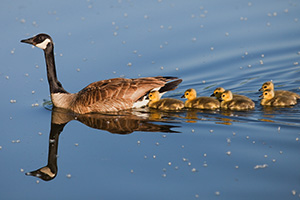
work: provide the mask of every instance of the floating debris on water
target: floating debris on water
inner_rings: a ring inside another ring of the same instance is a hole
[[[197,172],[197,169],[196,168],[192,168],[191,171],[193,172]]]
[[[295,196],[297,194],[296,190],[293,190],[291,191],[293,196]]]
[[[22,168],[21,167],[20,172],[24,172],[24,169]]]
[[[217,190],[215,193],[216,196],[219,196],[220,194],[219,190],[218,192]]]
[[[134,173],[134,170],[132,169],[131,168],[130,173]]]
[[[77,147],[80,145],[77,143],[73,144]]]
[[[227,151],[226,153],[229,157],[231,155],[231,151]]]
[[[253,168],[256,169],[263,169],[268,167],[268,165],[266,164],[262,164],[264,165],[257,165]]]
[[[34,103],[33,105],[32,103],[32,107],[38,107],[40,105],[38,103]]]
[[[67,178],[71,178],[71,174],[67,174],[66,176]]]
[[[12,99],[11,98],[10,103],[16,103],[16,100]]]

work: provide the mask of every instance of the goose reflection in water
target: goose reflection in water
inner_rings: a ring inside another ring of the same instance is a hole
[[[79,121],[88,126],[92,128],[104,130],[116,134],[129,134],[136,131],[152,132],[169,133],[180,133],[170,129],[178,127],[178,126],[155,124],[151,122],[147,116],[147,113],[138,111],[138,113],[131,112],[127,111],[127,112],[118,113],[118,115],[108,114],[94,114],[76,115],[72,113],[66,112],[65,110],[57,108],[53,108],[52,113],[51,124],[51,128],[49,138],[49,142],[48,163],[47,165],[36,170],[26,173],[26,175],[33,176],[37,177],[45,181],[49,181],[55,178],[58,171],[57,162],[58,144],[59,136],[62,131],[67,123],[73,120]],[[143,117],[139,116],[143,114]]]

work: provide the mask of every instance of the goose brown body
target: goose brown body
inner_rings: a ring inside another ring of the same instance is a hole
[[[221,108],[225,109],[241,111],[242,110],[250,110],[254,109],[255,105],[253,101],[251,100],[249,101],[248,99],[240,98],[234,98],[232,92],[229,90],[227,90],[223,92],[221,96],[222,100],[221,104]]]
[[[149,108],[152,108],[162,110],[179,110],[183,108],[184,108],[184,103],[181,101],[177,99],[168,98],[160,99],[158,91],[151,91],[148,96],[150,100],[148,104]]]
[[[20,41],[22,42],[31,44],[44,50],[44,52],[47,70],[47,75],[50,89],[51,99],[55,107],[67,109],[80,114],[99,112],[114,112],[122,110],[146,106],[148,102],[146,99],[148,93],[153,90],[158,90],[161,94],[174,89],[183,81],[175,77],[163,77],[161,76],[132,79],[120,78],[109,79],[96,82],[90,84],[77,93],[70,93],[65,90],[57,78],[54,57],[54,45],[51,37],[46,34],[40,34],[31,38]]]
[[[289,96],[295,99],[300,99],[300,95],[296,93],[290,91],[284,90],[274,90],[274,85],[272,81],[268,81],[268,82],[263,83],[262,87],[258,90],[260,91],[273,90],[274,92],[274,96]]]
[[[287,106],[292,106],[297,104],[297,100],[293,97],[291,96],[275,95],[274,90],[265,90],[261,96],[259,97],[262,97],[261,101],[261,105],[266,106],[282,107]]]
[[[214,110],[220,108],[220,103],[217,99],[210,97],[197,97],[197,94],[195,89],[191,88],[191,89],[186,90],[182,98],[187,98],[187,100],[185,102],[185,107],[188,108],[194,108],[203,109]]]

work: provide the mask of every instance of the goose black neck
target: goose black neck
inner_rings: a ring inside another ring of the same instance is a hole
[[[47,48],[44,50],[45,58],[47,69],[47,76],[49,84],[50,89],[50,93],[68,93],[63,87],[61,83],[58,81],[57,77],[55,63],[54,54],[53,52],[54,48],[52,43],[49,43]]]

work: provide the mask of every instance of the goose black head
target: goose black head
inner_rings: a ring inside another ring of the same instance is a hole
[[[26,39],[22,40],[21,41],[21,42],[31,44],[35,46],[44,50],[49,46],[47,45],[52,43],[52,39],[49,35],[42,33],[40,34],[39,34],[31,38]]]

